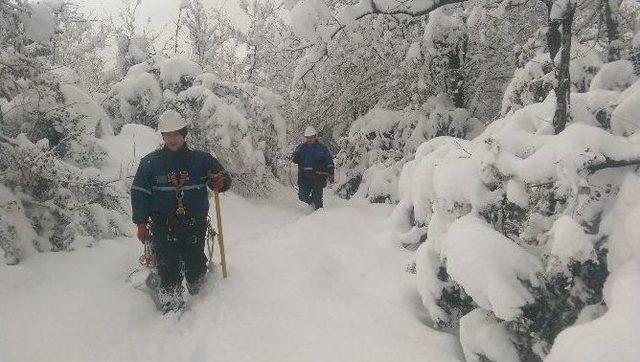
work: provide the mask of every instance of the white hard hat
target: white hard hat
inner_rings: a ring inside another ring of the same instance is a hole
[[[188,126],[188,124],[180,114],[174,110],[166,110],[160,117],[158,125],[158,131],[162,133],[166,132],[170,132],[177,131]]]
[[[315,128],[312,126],[307,126],[304,132],[304,136],[306,137],[313,136],[317,135]]]

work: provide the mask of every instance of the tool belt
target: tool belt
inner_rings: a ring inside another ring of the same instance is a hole
[[[205,223],[207,222],[207,212],[196,212],[181,214],[177,214],[172,212],[168,215],[161,214],[157,213],[152,215],[151,218],[152,222],[158,225],[164,225],[172,229],[178,227],[184,227],[195,226],[196,224]]]

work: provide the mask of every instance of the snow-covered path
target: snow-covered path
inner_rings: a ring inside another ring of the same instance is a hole
[[[189,300],[190,309],[179,320],[173,315],[163,316],[156,312],[149,297],[123,281],[140,253],[140,244],[130,239],[104,241],[92,248],[82,248],[72,253],[46,253],[26,260],[18,266],[0,266],[0,361],[368,361],[440,361],[459,360],[461,355],[454,337],[432,330],[423,324],[418,298],[404,269],[408,254],[393,245],[385,228],[386,218],[391,210],[388,206],[345,201],[329,198],[326,209],[311,214],[295,201],[291,191],[269,201],[248,201],[232,194],[223,198],[223,214],[230,277],[223,281],[217,279],[205,294]]]

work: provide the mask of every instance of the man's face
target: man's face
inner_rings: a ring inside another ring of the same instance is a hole
[[[315,143],[317,139],[318,138],[314,135],[315,136],[305,136],[307,144],[308,143]]]
[[[172,151],[176,151],[182,147],[185,141],[184,138],[180,132],[176,131],[172,132],[163,132],[162,134],[163,140],[168,149]]]

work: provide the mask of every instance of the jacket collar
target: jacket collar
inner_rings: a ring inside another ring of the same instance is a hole
[[[171,151],[166,145],[163,147],[163,151],[170,155],[176,155],[176,156],[185,154],[188,150],[189,149],[187,143],[185,142],[179,149],[175,151]]]

